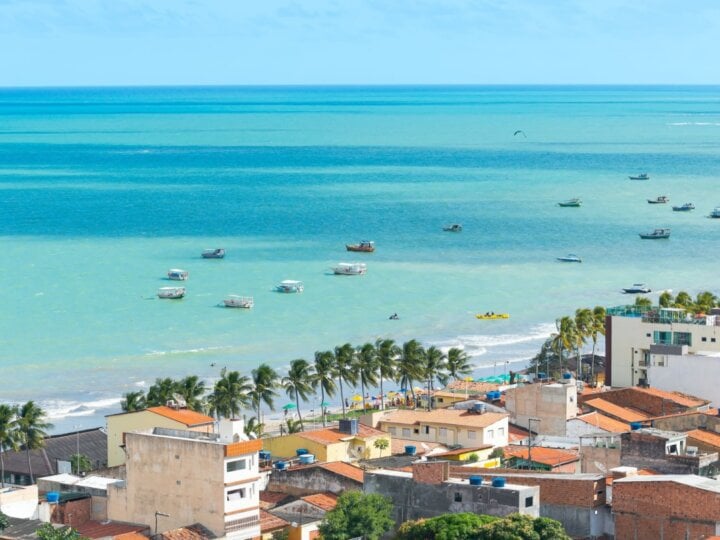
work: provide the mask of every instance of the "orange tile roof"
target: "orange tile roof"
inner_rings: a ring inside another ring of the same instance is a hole
[[[445,409],[437,409],[432,411],[400,410],[389,412],[379,418],[379,423],[410,425],[429,424],[440,424],[444,426],[468,427],[481,428],[487,427],[508,417],[508,414],[503,413],[487,412],[483,414],[479,414],[465,410]]]
[[[532,449],[532,461],[536,463],[540,463],[551,466],[557,466],[577,461],[580,459],[577,454],[566,450],[562,450],[553,448],[539,447],[534,446]],[[506,458],[510,457],[514,457],[527,460],[529,459],[529,447],[525,446],[509,445],[504,448],[504,454]]]
[[[225,445],[224,454],[227,457],[234,457],[254,453],[263,449],[263,442],[260,438],[255,440],[243,441],[227,444]]]
[[[351,435],[341,431],[337,428],[330,428],[310,431],[297,433],[297,436],[322,444],[331,444],[352,438],[363,438],[381,436],[387,436],[387,433],[358,423],[358,435]]]
[[[718,433],[700,429],[695,429],[686,433],[688,438],[696,440],[704,444],[720,449],[720,434]]]
[[[131,533],[125,533],[115,536],[113,540],[148,540],[148,536],[138,532],[133,532]],[[88,538],[87,535],[83,537]]]
[[[187,409],[175,409],[165,406],[150,407],[146,410],[181,423],[189,427],[213,423],[214,419],[212,417]]]
[[[121,535],[129,535],[138,534],[142,531],[148,530],[147,525],[133,525],[126,523],[111,522],[105,523],[97,521],[89,520],[76,528],[81,536],[92,539],[107,537],[113,537]]]
[[[273,492],[268,491],[264,490],[260,490],[259,495],[260,507],[263,509],[269,509],[288,501],[285,500],[288,499],[292,497],[292,496],[285,493]]]
[[[355,466],[345,462],[328,462],[319,464],[318,466],[324,469],[334,473],[356,481],[360,483],[364,483],[364,474],[363,470]]]
[[[260,518],[260,528],[261,534],[270,533],[276,530],[281,529],[288,526],[290,524],[283,519],[272,514],[262,509],[259,510]]]
[[[508,439],[509,443],[517,442],[528,438],[529,434],[528,430],[512,424],[510,423],[508,431]]]
[[[301,499],[305,501],[326,511],[332,510],[336,507],[337,503],[338,496],[334,494],[329,492],[319,493],[301,497]]]
[[[702,406],[710,403],[710,400],[706,400],[701,398],[673,391],[673,392],[661,390],[653,387],[633,387],[633,390],[665,399],[686,407],[692,408]]]
[[[218,538],[211,531],[202,525],[197,523],[192,525],[171,530],[160,534],[159,537],[165,540],[205,540]]]
[[[610,433],[624,433],[630,431],[630,427],[629,424],[622,422],[601,414],[596,411],[578,416],[576,418],[588,424]]]
[[[621,407],[601,398],[595,398],[585,402],[584,404],[590,407],[627,422],[644,421],[651,417],[639,411],[625,407]]]

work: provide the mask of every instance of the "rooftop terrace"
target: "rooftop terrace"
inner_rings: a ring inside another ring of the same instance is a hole
[[[612,316],[634,318],[641,318],[642,322],[649,323],[672,324],[690,324],[706,326],[720,326],[720,315],[708,314],[694,314],[682,308],[667,308],[659,306],[648,306],[625,305],[607,308],[606,314]]]

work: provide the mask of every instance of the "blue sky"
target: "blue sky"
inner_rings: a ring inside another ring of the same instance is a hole
[[[0,0],[0,86],[70,85],[266,84],[720,84],[720,65],[715,57],[720,49],[720,0],[270,0]]]

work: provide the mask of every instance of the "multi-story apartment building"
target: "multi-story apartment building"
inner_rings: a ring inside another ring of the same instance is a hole
[[[260,536],[259,515],[260,476],[258,466],[258,453],[262,446],[262,441],[245,439],[242,420],[221,420],[217,434],[159,428],[125,434],[126,482],[108,490],[108,517],[113,520],[145,524],[159,532],[197,523],[204,525],[217,536],[240,540],[254,538]]]

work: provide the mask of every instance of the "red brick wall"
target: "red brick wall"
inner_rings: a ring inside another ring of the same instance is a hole
[[[413,480],[418,483],[435,484],[439,484],[445,481],[449,478],[449,463],[446,461],[430,461],[426,462],[416,462],[412,464],[412,468]]]
[[[55,505],[51,518],[52,523],[67,525],[73,528],[77,528],[90,520],[92,511],[92,500],[89,496],[88,498],[71,501]]]
[[[698,539],[715,534],[715,522],[720,520],[720,494],[672,482],[643,481],[615,482],[613,486],[613,512],[615,516],[616,540],[656,540],[660,538]]]

